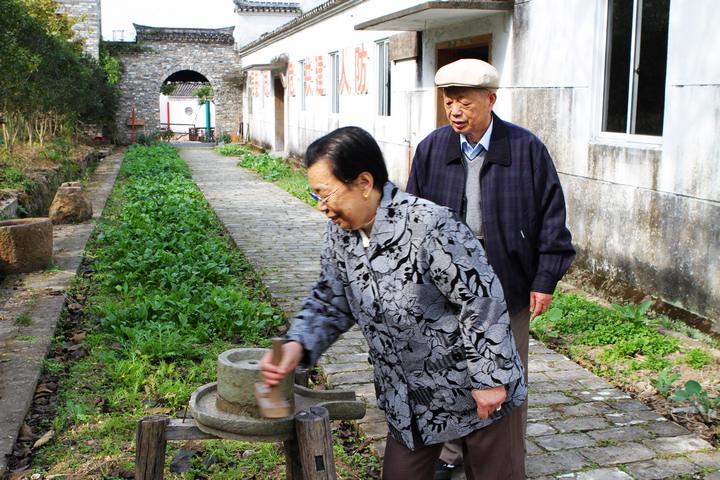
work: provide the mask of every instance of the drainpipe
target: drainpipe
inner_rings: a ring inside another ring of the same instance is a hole
[[[135,108],[133,108],[132,111],[132,143],[134,143],[134,139],[135,121]]]
[[[210,139],[211,126],[210,111],[210,102],[208,99],[206,102],[206,133],[205,137],[207,143]]]
[[[169,102],[168,100],[166,104],[167,106],[167,130],[170,130],[170,107]]]

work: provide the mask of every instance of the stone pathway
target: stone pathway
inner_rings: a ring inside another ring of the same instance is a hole
[[[530,394],[529,399],[526,470],[528,478],[543,480],[631,480],[669,479],[680,477],[720,480],[720,453],[705,441],[693,436],[683,427],[666,419],[580,366],[531,339],[529,365]],[[276,187],[263,181],[256,175],[236,166],[238,157],[224,157],[207,148],[185,144],[177,144],[197,184],[242,251],[259,272],[275,297],[289,315],[296,311],[316,280],[319,270],[318,262],[326,216]],[[352,389],[368,403],[367,416],[358,423],[361,433],[374,441],[372,447],[382,457],[387,430],[383,415],[376,407],[371,367],[367,361],[367,346],[360,330],[354,329],[344,335],[326,352],[320,363],[333,387]],[[464,472],[453,472],[453,479],[465,479]]]

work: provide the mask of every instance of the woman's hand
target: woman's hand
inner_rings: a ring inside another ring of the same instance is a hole
[[[481,390],[473,390],[472,395],[478,406],[477,410],[478,414],[481,419],[487,419],[491,414],[500,409],[506,398],[506,392],[504,384],[499,386]]]
[[[273,354],[271,349],[264,354],[260,362],[261,374],[266,387],[278,385],[284,376],[298,365],[303,356],[304,350],[303,346],[299,342],[293,341],[282,344],[282,357],[278,366],[272,363]]]

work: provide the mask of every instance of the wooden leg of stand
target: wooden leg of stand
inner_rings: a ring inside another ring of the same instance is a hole
[[[322,407],[310,407],[310,412],[304,411],[295,412],[295,428],[304,480],[337,480],[332,445],[332,441],[328,410]]]
[[[286,470],[286,480],[304,480],[301,464],[299,450],[298,442],[296,437],[293,438],[284,442]]]
[[[167,440],[166,437],[166,427],[171,419],[165,415],[153,415],[136,420],[136,455],[135,480],[162,480],[164,473],[165,456]]]

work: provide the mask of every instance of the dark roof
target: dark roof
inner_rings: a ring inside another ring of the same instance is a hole
[[[174,91],[167,96],[170,97],[192,97],[192,94],[199,88],[209,84],[204,82],[178,82]]]
[[[243,46],[239,50],[240,54],[249,52],[272,40],[282,38],[283,35],[302,25],[310,25],[319,18],[335,9],[348,8],[353,5],[360,3],[365,0],[329,0],[320,5],[270,32],[265,33],[258,38]]]
[[[259,1],[234,0],[235,2],[237,13],[268,13],[291,14],[301,15],[302,11],[299,3],[287,2]]]
[[[172,28],[145,26],[133,23],[136,33],[136,37],[145,41],[167,41],[197,43],[230,44],[234,44],[233,33],[235,26],[215,29],[199,28]]]

